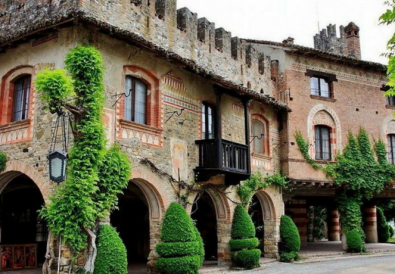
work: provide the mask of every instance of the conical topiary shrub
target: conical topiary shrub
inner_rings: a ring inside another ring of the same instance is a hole
[[[121,239],[116,231],[112,226],[108,225],[100,225],[97,241],[97,256],[95,261],[94,274],[127,274],[127,256],[126,249]]]
[[[235,266],[243,267],[249,269],[259,266],[259,260],[261,255],[261,251],[256,248],[259,244],[258,240],[255,236],[255,228],[250,216],[248,214],[246,210],[240,205],[238,205],[235,210],[232,226],[231,236],[232,238],[229,243],[231,251],[231,255],[232,261]]]
[[[160,271],[167,274],[197,274],[202,264],[201,251],[199,240],[197,238],[196,229],[190,217],[182,206],[176,203],[172,203],[167,210],[162,227],[161,238],[162,242],[157,244],[156,249],[157,253],[162,257],[157,260],[157,266]]]
[[[300,236],[297,228],[295,224],[291,218],[285,215],[281,216],[280,229],[280,235],[282,240],[283,248],[280,260],[287,262],[297,260],[300,258],[298,252],[300,251],[301,243]]]
[[[377,207],[377,225],[378,239],[380,243],[385,243],[389,240],[390,236],[389,226],[387,222],[384,214],[381,208]]]
[[[203,240],[200,234],[200,233],[196,227],[197,226],[194,226],[195,234],[196,238],[198,242],[198,253],[200,257],[201,261],[199,268],[202,266],[205,258],[205,253]]]

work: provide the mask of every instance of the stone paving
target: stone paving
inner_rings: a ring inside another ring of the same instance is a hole
[[[302,258],[307,258],[325,256],[330,256],[343,254],[344,252],[341,245],[341,241],[331,242],[325,241],[320,242],[309,243],[301,248],[300,254]],[[378,252],[395,251],[395,244],[385,243],[377,243],[373,244],[365,244],[367,251],[373,253]]]
[[[327,261],[322,257],[326,257],[331,261],[338,261],[342,258],[346,260],[351,259],[348,257],[338,256],[344,254],[341,247],[341,242],[327,242],[309,243],[305,246],[303,246],[300,253],[302,258],[309,258],[309,260],[303,260],[296,264],[285,264],[279,263],[274,259],[261,258],[261,268],[251,271],[238,272],[243,274],[254,273],[259,273],[265,269],[265,274],[270,268],[273,272],[276,268],[277,264],[281,264],[286,269],[297,269],[296,265],[309,263]],[[388,244],[379,243],[375,244],[366,244],[366,246],[368,253],[380,253],[391,252],[384,256],[391,256],[391,258],[395,258],[395,244]],[[217,266],[215,261],[206,262],[200,272],[202,274],[214,273],[216,274],[234,272],[229,270],[229,266]],[[129,267],[129,274],[146,274],[147,268],[145,264],[136,264]],[[1,272],[1,274],[41,274],[41,269],[37,269],[33,270],[13,271]],[[354,256],[355,260],[361,259],[361,256]],[[289,272],[280,272],[284,274]],[[379,272],[383,274],[388,272]]]

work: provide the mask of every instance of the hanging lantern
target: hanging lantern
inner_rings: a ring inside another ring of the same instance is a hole
[[[67,153],[63,151],[58,150],[54,150],[56,151],[53,151],[48,154],[49,168],[49,174],[50,180],[51,180],[59,184],[59,183],[64,181],[65,179],[66,171]]]

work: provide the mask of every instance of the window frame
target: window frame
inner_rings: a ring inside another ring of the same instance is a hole
[[[315,152],[314,159],[320,161],[331,161],[332,159],[332,155],[331,134],[332,128],[326,125],[320,125],[315,125],[314,128],[314,138]],[[328,145],[327,149],[328,153],[324,153],[324,142],[323,129],[326,129],[328,132],[327,139]],[[324,154],[329,154],[329,157],[327,158],[324,157]],[[321,137],[317,139],[317,129],[319,132],[319,137]],[[320,149],[318,152],[317,148],[317,144],[318,145]]]
[[[305,74],[304,75],[309,77],[310,96],[318,98],[329,99],[333,99],[334,97],[334,91],[333,82],[337,82],[338,81],[336,77],[336,75],[322,72],[318,71],[307,70]],[[328,84],[328,96],[323,96],[322,94],[321,83],[321,79],[327,82]],[[312,78],[317,78],[318,80],[318,95],[312,92],[312,88],[311,81]]]
[[[217,135],[216,114],[216,106],[203,100],[202,104],[201,113],[201,139],[206,140],[212,139],[216,139]],[[208,119],[209,117],[208,111],[210,108],[212,112],[211,117],[212,115],[212,132],[213,138],[209,138],[210,136]],[[203,111],[204,108],[204,113]]]
[[[149,84],[142,79],[136,77],[132,75],[125,75],[124,81],[125,81],[125,103],[123,119],[137,123],[145,125],[148,125],[148,90]],[[136,95],[136,84],[137,82],[141,82],[145,87],[144,98],[145,98],[144,117],[144,123],[143,123],[136,121],[136,102],[137,104]],[[126,118],[126,101],[130,99],[131,100],[130,119]],[[126,89],[127,88],[126,83],[127,79],[131,79],[132,85],[131,89],[128,92]]]
[[[387,160],[389,164],[395,165],[395,134],[388,134],[387,137],[387,155],[388,153]],[[392,139],[394,140],[391,140]]]
[[[29,119],[30,103],[30,97],[32,85],[32,76],[29,74],[24,74],[17,77],[17,78],[12,81],[12,104],[11,121],[9,122],[16,122],[25,120]],[[17,100],[16,96],[18,95],[17,87],[17,83],[22,80],[23,80],[22,87],[22,95],[20,109],[16,110],[17,106]],[[21,112],[21,118],[17,118],[17,113],[18,113]]]

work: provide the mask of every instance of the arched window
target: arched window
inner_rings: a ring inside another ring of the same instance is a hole
[[[31,140],[33,132],[32,128],[33,124],[34,103],[34,88],[33,81],[35,73],[33,66],[19,66],[7,72],[1,79],[0,94],[0,126],[8,125],[4,127],[0,127],[0,134],[2,137],[0,141],[0,145],[27,141]]]
[[[264,154],[266,154],[265,140],[266,138],[265,130],[265,126],[262,122],[257,120],[253,120],[252,123],[252,137],[254,138],[253,141],[253,152]]]
[[[315,128],[315,159],[318,160],[331,160],[332,152],[331,154],[330,134],[331,130],[330,127],[322,125],[316,125]]]
[[[125,77],[125,100],[124,119],[127,120],[142,124],[147,124],[147,85],[141,80],[129,75]]]
[[[15,81],[14,82],[13,98],[12,117],[12,122],[17,121],[24,120],[28,118],[29,114],[29,105],[30,93],[31,81],[31,77],[30,75],[26,75],[19,78]]]
[[[388,162],[393,165],[395,164],[395,134],[388,134],[387,137],[387,148]]]

